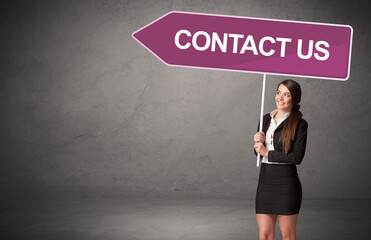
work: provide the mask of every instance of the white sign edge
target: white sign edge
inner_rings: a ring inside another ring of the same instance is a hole
[[[312,22],[301,21],[289,20],[277,19],[263,18],[240,16],[227,15],[219,14],[211,14],[207,13],[191,12],[179,11],[173,10],[175,11],[171,11],[156,19],[132,33],[132,38],[134,39],[155,56],[168,66],[181,67],[201,69],[225,71],[240,72],[249,73],[264,74],[284,76],[303,77],[310,78],[331,80],[346,81],[348,80],[350,76],[351,54],[353,38],[353,29],[351,25],[337,24],[326,23]],[[321,77],[310,75],[302,75],[288,74],[269,72],[262,72],[243,70],[224,69],[204,67],[192,66],[182,65],[170,64],[166,62],[160,57],[151,50],[135,37],[134,34],[151,25],[172,13],[180,13],[193,15],[196,14],[208,16],[220,16],[234,18],[254,19],[259,20],[265,20],[281,22],[290,22],[306,24],[322,25],[335,26],[345,27],[349,27],[351,31],[349,51],[348,69],[346,78],[341,78]]]

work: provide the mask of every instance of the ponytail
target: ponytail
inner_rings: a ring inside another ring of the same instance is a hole
[[[279,140],[283,145],[283,152],[287,154],[291,149],[291,145],[294,140],[296,130],[297,126],[303,115],[299,110],[300,109],[300,105],[299,104],[295,104],[292,108],[292,112],[290,114],[288,118],[287,123],[284,127],[280,136]]]
[[[290,92],[292,97],[292,101],[293,105],[289,116],[280,136],[279,140],[283,145],[283,151],[287,154],[291,149],[292,142],[294,141],[296,129],[299,122],[302,118],[303,114],[300,111],[300,103],[299,105],[301,98],[301,89],[300,85],[296,82],[290,79],[289,79],[280,83],[277,88],[278,90],[279,85],[282,84],[288,88]]]

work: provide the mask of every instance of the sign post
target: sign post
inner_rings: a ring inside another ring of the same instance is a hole
[[[345,25],[256,18],[188,12],[172,11],[159,18],[133,33],[132,37],[167,65],[173,66],[199,68],[229,71],[238,71],[264,74],[262,96],[262,101],[260,121],[260,132],[262,128],[262,123],[266,74],[306,77],[346,81],[349,77],[353,30],[351,26]],[[259,166],[260,155],[258,155],[257,166]]]
[[[260,118],[259,131],[262,131],[263,123],[264,107],[265,92],[266,78],[266,74],[264,74],[263,79],[262,93],[261,106]],[[257,167],[259,167],[260,159],[260,155],[258,152],[257,157]]]

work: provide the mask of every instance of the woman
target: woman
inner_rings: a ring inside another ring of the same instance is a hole
[[[302,162],[306,148],[308,124],[302,117],[302,113],[300,112],[301,88],[297,82],[289,79],[282,82],[278,85],[275,99],[277,108],[273,111],[263,117],[263,132],[257,132],[254,136],[254,150],[255,154],[259,153],[262,158],[258,184],[255,201],[256,205],[256,215],[259,228],[259,239],[273,240],[275,233],[275,226],[278,215],[281,232],[283,239],[296,239],[296,226],[302,199],[302,190],[301,183],[299,179],[296,166]]]

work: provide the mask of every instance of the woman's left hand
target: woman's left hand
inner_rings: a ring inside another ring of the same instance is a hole
[[[268,151],[262,143],[258,142],[257,141],[254,145],[254,147],[255,151],[261,155],[262,156],[268,157]]]

